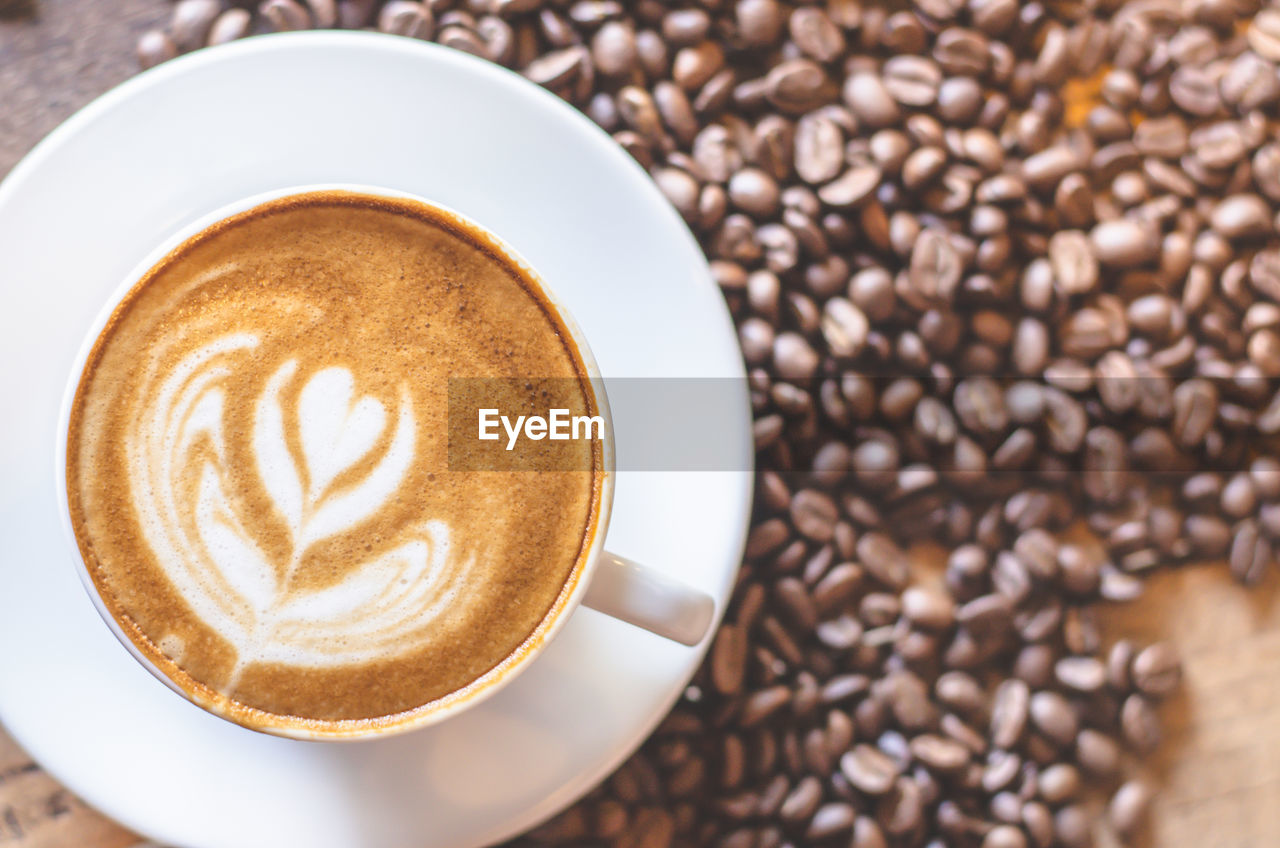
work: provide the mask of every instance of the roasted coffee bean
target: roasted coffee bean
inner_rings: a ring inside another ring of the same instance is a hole
[[[998,822],[1014,823],[1020,820],[1021,816],[1022,800],[1011,791],[1006,790],[998,793],[992,798],[989,807],[993,818]]]
[[[712,646],[711,673],[712,680],[717,690],[726,695],[736,694],[742,687],[747,660],[748,644],[743,631],[731,624],[725,624],[718,632]]]
[[[883,68],[883,84],[893,98],[903,105],[922,107],[926,107],[935,102],[943,76],[941,70],[936,63],[926,57],[907,55],[899,55],[888,59]]]
[[[778,814],[784,821],[791,822],[806,821],[811,818],[821,802],[823,795],[821,782],[815,777],[809,776],[799,781],[782,802]]]
[[[1069,701],[1060,694],[1050,691],[1040,691],[1032,694],[1029,700],[1028,713],[1033,724],[1042,734],[1060,746],[1069,745],[1074,740],[1078,727],[1078,719]]]
[[[247,9],[239,8],[232,8],[220,13],[210,27],[207,37],[207,45],[214,46],[230,42],[246,36],[251,31],[252,21],[252,15]]]
[[[177,56],[178,48],[171,37],[165,32],[158,30],[151,30],[144,33],[138,40],[136,54],[140,67],[145,70]]]
[[[841,802],[826,803],[814,813],[805,835],[808,840],[822,840],[842,833],[847,837],[848,833],[853,825],[855,817],[855,810],[850,804]]]
[[[815,604],[821,613],[830,613],[854,595],[863,582],[863,569],[854,562],[837,564],[813,587],[813,596]]]
[[[976,755],[983,755],[988,751],[989,744],[982,733],[953,713],[944,713],[939,721],[939,728],[943,734],[959,743],[967,750]]]
[[[866,744],[858,744],[840,759],[840,769],[845,778],[858,790],[869,795],[882,795],[890,791],[898,774],[898,766],[890,757],[873,746]]]
[[[1246,148],[1238,126],[1230,122],[1217,122],[1195,129],[1191,134],[1192,156],[1183,158],[1183,168],[1192,178],[1202,182],[1217,182],[1216,174],[1240,161],[1246,155]]]
[[[792,693],[788,687],[779,685],[760,690],[752,693],[744,700],[740,717],[741,727],[749,728],[765,721],[785,707],[790,701]]]
[[[1007,595],[1002,593],[992,593],[975,598],[960,606],[955,613],[957,622],[972,633],[980,634],[986,637],[1003,635],[1012,622],[1013,610],[1013,603]],[[997,558],[1009,560],[1009,556]]]
[[[928,629],[941,630],[950,627],[954,620],[954,603],[950,597],[942,593],[932,591],[919,587],[910,587],[902,595],[902,614],[915,625]]]
[[[773,360],[780,377],[787,380],[799,382],[806,382],[813,376],[819,364],[819,356],[803,335],[787,332],[778,335],[774,341]]]
[[[1053,669],[1056,653],[1050,646],[1041,644],[1030,644],[1022,648],[1018,653],[1012,669],[1013,676],[1025,682],[1028,686],[1037,688],[1049,685],[1052,679]]]
[[[1120,748],[1112,737],[1090,728],[1082,728],[1076,740],[1075,755],[1078,762],[1088,771],[1099,776],[1109,776],[1116,771],[1120,763]]]
[[[1112,345],[1113,334],[1112,323],[1108,316],[1100,310],[1092,307],[1084,307],[1072,313],[1064,323],[1060,331],[1062,352],[1076,360],[1092,360],[1108,349]]]
[[[725,59],[723,49],[716,42],[708,40],[681,49],[675,53],[672,62],[671,72],[673,80],[687,92],[694,92],[701,88],[723,67]]]
[[[738,34],[745,44],[752,46],[766,46],[775,42],[780,35],[784,22],[784,16],[780,5],[774,0],[738,0],[735,6],[735,17]]]
[[[871,165],[862,165],[850,169],[831,182],[820,187],[817,192],[818,196],[826,205],[836,208],[846,208],[858,205],[868,198],[880,182],[881,174],[879,167]]]
[[[938,230],[926,229],[919,236],[912,250],[908,277],[912,292],[927,301],[950,301],[959,283],[963,270],[963,261],[946,234]]]
[[[631,27],[619,21],[608,21],[597,31],[591,40],[591,53],[596,69],[607,76],[622,76],[630,72],[636,65],[638,58],[635,35]]]
[[[312,19],[306,7],[296,0],[265,0],[259,5],[258,12],[273,32],[285,32],[309,29],[312,25]],[[401,2],[418,8],[412,10],[414,15],[429,16],[430,12],[422,4],[405,0],[395,0],[387,5],[394,6]],[[430,33],[419,35],[416,27],[411,27],[407,32],[382,27],[380,21],[380,27],[383,31],[423,38],[430,38]]]
[[[1050,446],[1059,453],[1071,453],[1078,449],[1084,438],[1087,421],[1087,415],[1082,405],[1064,392],[1054,388],[1046,388],[1043,393],[1045,409],[1044,423]]]
[[[892,588],[900,588],[905,585],[909,576],[909,564],[906,554],[888,537],[878,532],[870,532],[861,536],[857,543],[857,554],[862,564],[866,567],[868,574],[881,583]]]
[[[1253,176],[1259,190],[1267,197],[1273,201],[1280,201],[1280,143],[1272,142],[1259,148],[1254,155],[1252,162]]]
[[[1246,31],[1246,35],[1249,45],[1262,57],[1273,62],[1280,62],[1280,12],[1273,8],[1268,8],[1261,11],[1256,15]]]
[[[1046,149],[1029,157],[1023,161],[1022,169],[1023,179],[1034,189],[1045,192],[1051,191],[1069,174],[1082,168],[1084,163],[1076,152],[1064,144]]]
[[[1146,784],[1138,780],[1130,780],[1120,786],[1110,800],[1107,811],[1109,823],[1122,838],[1132,837],[1141,827],[1147,814],[1151,798],[1151,791]]]
[[[1229,565],[1232,575],[1241,582],[1251,586],[1259,581],[1272,560],[1272,546],[1268,539],[1263,536],[1257,521],[1250,519],[1238,523],[1235,528],[1229,551]]]
[[[960,770],[969,762],[970,752],[960,743],[940,736],[923,734],[910,739],[910,750],[912,755],[933,772],[952,773]]]
[[[819,641],[830,649],[838,651],[845,651],[855,647],[863,639],[864,629],[861,623],[850,615],[840,615],[840,616],[820,622],[815,626],[815,633]]]
[[[1090,242],[1099,261],[1105,265],[1123,268],[1144,264],[1157,258],[1160,246],[1159,234],[1152,228],[1132,219],[1118,219],[1101,223],[1094,227],[1090,234]]]
[[[653,172],[654,181],[675,209],[688,220],[695,220],[698,213],[699,186],[696,180],[688,173],[677,168],[660,168]],[[630,116],[632,120],[648,120],[644,115],[649,113],[631,111],[633,104],[628,104],[624,109],[624,114]],[[644,108],[652,108],[652,102],[646,99]],[[656,130],[656,110],[651,113],[655,122],[652,126]]]
[[[1184,66],[1173,72],[1168,84],[1168,94],[1175,104],[1189,114],[1200,117],[1210,117],[1219,111],[1222,105],[1217,86],[1212,76],[1204,69],[1191,66]]]
[[[1258,195],[1242,194],[1228,197],[1219,202],[1214,209],[1210,218],[1211,226],[1221,235],[1230,239],[1238,239],[1264,235],[1274,231],[1271,219],[1274,214],[1266,202]]]
[[[1046,802],[1055,806],[1074,799],[1082,788],[1080,773],[1073,765],[1066,763],[1055,763],[1040,771],[1037,781],[1037,786],[1040,797]]]
[[[1166,643],[1155,643],[1138,653],[1133,660],[1131,672],[1134,685],[1144,694],[1154,697],[1164,697],[1172,693],[1177,687],[1181,677],[1181,665],[1174,650]]]
[[[948,163],[948,154],[938,146],[925,146],[911,153],[904,162],[901,176],[903,184],[907,189],[915,191],[925,187],[939,177]]]
[[[961,27],[948,27],[939,32],[933,51],[933,56],[947,73],[954,75],[980,76],[984,74],[990,61],[987,38],[979,32]]]
[[[897,123],[901,115],[900,107],[878,76],[869,72],[860,72],[850,76],[844,84],[843,95],[845,102],[861,122],[876,128],[889,126]]]
[[[1093,385],[1093,374],[1086,364],[1078,360],[1069,358],[1062,358],[1054,361],[1045,369],[1044,377],[1046,382],[1053,387],[1068,392],[1079,393],[1088,391]]]
[[[1160,157],[1166,159],[1175,159],[1181,156],[1188,150],[1189,134],[1184,117],[1175,114],[1149,118],[1142,122],[1133,130],[1133,141],[1138,150],[1144,155]]]
[[[1094,817],[1087,812],[1083,807],[1076,805],[1068,805],[1057,811],[1054,816],[1054,823],[1055,835],[1059,843],[1065,848],[1089,848],[1094,844],[1092,830]]]
[[[1022,830],[1009,824],[1005,824],[994,827],[986,833],[981,842],[981,848],[1026,848],[1027,844],[1026,836]]]
[[[859,815],[854,822],[853,833],[850,848],[888,848],[889,844],[880,826],[875,820],[864,815]]]
[[[984,791],[994,794],[1006,789],[1017,777],[1023,765],[1021,757],[1016,754],[998,749],[989,752],[980,780],[980,784]]]
[[[963,672],[952,671],[944,673],[938,680],[935,689],[938,699],[952,708],[965,713],[977,713],[985,707],[986,697],[981,687],[973,677]]]
[[[616,844],[621,848],[664,848],[671,845],[674,838],[675,824],[670,814],[664,810],[650,807],[642,809],[635,817],[628,830]]]
[[[796,124],[794,144],[796,173],[805,181],[815,185],[827,182],[839,175],[844,159],[844,140],[842,130],[834,120],[820,112],[814,112],[802,117]]]
[[[774,592],[779,601],[785,617],[801,632],[811,631],[818,622],[818,613],[802,581],[793,577],[784,577],[775,584]]]
[[[1069,689],[1084,693],[1098,692],[1106,682],[1106,672],[1102,662],[1093,657],[1066,657],[1056,663],[1054,671],[1055,677],[1060,684]]]
[[[808,59],[792,59],[774,66],[765,79],[766,95],[771,103],[779,109],[791,114],[799,114],[818,107],[829,99],[828,87],[831,83],[822,67]]]
[[[746,168],[730,176],[728,184],[728,196],[731,203],[742,211],[759,218],[767,218],[778,210],[780,195],[778,186],[771,176],[760,169]]]
[[[1260,250],[1254,255],[1249,268],[1249,281],[1258,292],[1274,300],[1280,300],[1280,248],[1272,250]]]
[[[823,336],[831,353],[838,357],[855,357],[865,348],[870,328],[869,322],[863,312],[850,301],[838,297],[828,300],[824,306],[821,326]]]
[[[540,56],[524,68],[522,72],[528,79],[540,85],[553,88],[567,83],[579,72],[585,57],[583,49],[578,47],[571,47]],[[393,5],[388,3],[380,17],[380,22],[386,19],[386,26],[395,26],[407,30],[417,29],[422,26],[421,21],[407,10],[402,12],[400,17],[389,16],[385,11]],[[399,34],[410,34],[406,31]]]
[[[1158,745],[1162,736],[1159,719],[1150,703],[1142,695],[1134,694],[1126,698],[1121,706],[1120,723],[1125,740],[1140,753],[1149,753]]]
[[[178,50],[185,52],[204,46],[209,36],[212,25],[223,10],[218,0],[180,0],[174,5],[170,23],[170,31],[172,39]],[[320,26],[332,26],[332,20],[328,24],[316,23]]]
[[[1019,741],[1026,726],[1029,713],[1030,691],[1022,680],[1010,679],[1001,683],[997,689],[992,707],[990,733],[993,744],[999,748],[1010,749]]]
[[[792,39],[799,50],[819,62],[830,62],[839,56],[847,48],[843,31],[821,10],[814,7],[801,7],[793,11],[789,20],[789,31]]]
[[[1214,423],[1218,407],[1218,395],[1216,387],[1209,381],[1197,378],[1185,381],[1175,389],[1173,395],[1174,415],[1173,428],[1174,436],[1182,446],[1189,447],[1200,443]]]

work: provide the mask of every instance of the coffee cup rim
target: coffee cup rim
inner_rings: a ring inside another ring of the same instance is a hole
[[[371,184],[334,182],[300,184],[259,192],[225,204],[174,230],[126,274],[87,327],[70,367],[60,403],[54,461],[54,476],[62,536],[71,549],[73,566],[95,609],[115,637],[144,669],[170,689],[208,714],[255,732],[308,741],[354,741],[380,739],[437,724],[492,697],[525,670],[553,640],[582,601],[601,558],[611,516],[616,472],[613,419],[599,366],[581,327],[554,289],[522,254],[488,227],[452,207],[411,192]],[[352,194],[419,204],[452,217],[488,238],[489,245],[532,280],[569,335],[575,353],[585,372],[585,383],[604,422],[597,511],[587,546],[547,613],[525,640],[491,669],[461,688],[410,710],[370,719],[308,720],[271,724],[269,719],[280,715],[250,708],[244,711],[269,720],[253,723],[220,708],[217,699],[203,698],[179,685],[138,648],[106,606],[84,560],[71,519],[66,476],[70,417],[88,358],[118,306],[150,270],[186,242],[219,223],[272,202],[316,194]]]

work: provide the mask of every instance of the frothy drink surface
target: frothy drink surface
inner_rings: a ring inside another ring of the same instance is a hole
[[[336,720],[377,722],[461,691],[540,637],[575,581],[600,508],[599,444],[586,441],[554,449],[583,451],[582,471],[465,472],[448,470],[448,377],[576,377],[539,383],[563,396],[497,400],[596,413],[575,345],[529,276],[500,256],[486,237],[448,216],[415,204],[333,192],[275,201],[207,229],[155,266],[117,308],[86,364],[70,418],[67,477],[71,521],[89,572],[113,617],[140,650],[186,691],[247,724],[284,717],[300,726]]]

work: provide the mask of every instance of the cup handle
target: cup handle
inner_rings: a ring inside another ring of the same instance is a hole
[[[714,616],[715,604],[712,598],[704,593],[621,556],[605,551],[600,556],[600,560],[583,599],[583,605],[687,646],[696,646],[707,634]]]

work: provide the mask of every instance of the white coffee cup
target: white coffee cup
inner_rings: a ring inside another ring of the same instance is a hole
[[[698,645],[706,636],[714,617],[714,602],[707,594],[605,549],[616,474],[612,418],[601,375],[586,338],[566,307],[531,265],[497,235],[458,212],[418,196],[386,188],[346,184],[323,184],[292,187],[251,196],[213,211],[175,233],[134,268],[91,324],[70,372],[61,411],[55,460],[56,483],[64,534],[73,551],[79,577],[101,617],[124,647],[150,672],[171,689],[211,713],[262,732],[314,740],[347,740],[385,736],[437,723],[493,695],[538,657],[580,604],[688,646]],[[218,222],[268,202],[297,194],[341,191],[414,202],[442,212],[489,236],[494,245],[536,282],[566,328],[586,370],[588,390],[594,393],[598,412],[604,421],[600,501],[587,552],[566,593],[562,592],[525,645],[469,685],[384,723],[336,720],[305,727],[262,720],[250,724],[227,715],[218,701],[203,699],[181,687],[153,663],[125,633],[104,602],[87,569],[75,537],[67,494],[67,446],[73,402],[92,348],[118,305],[144,275],[179,245]]]

